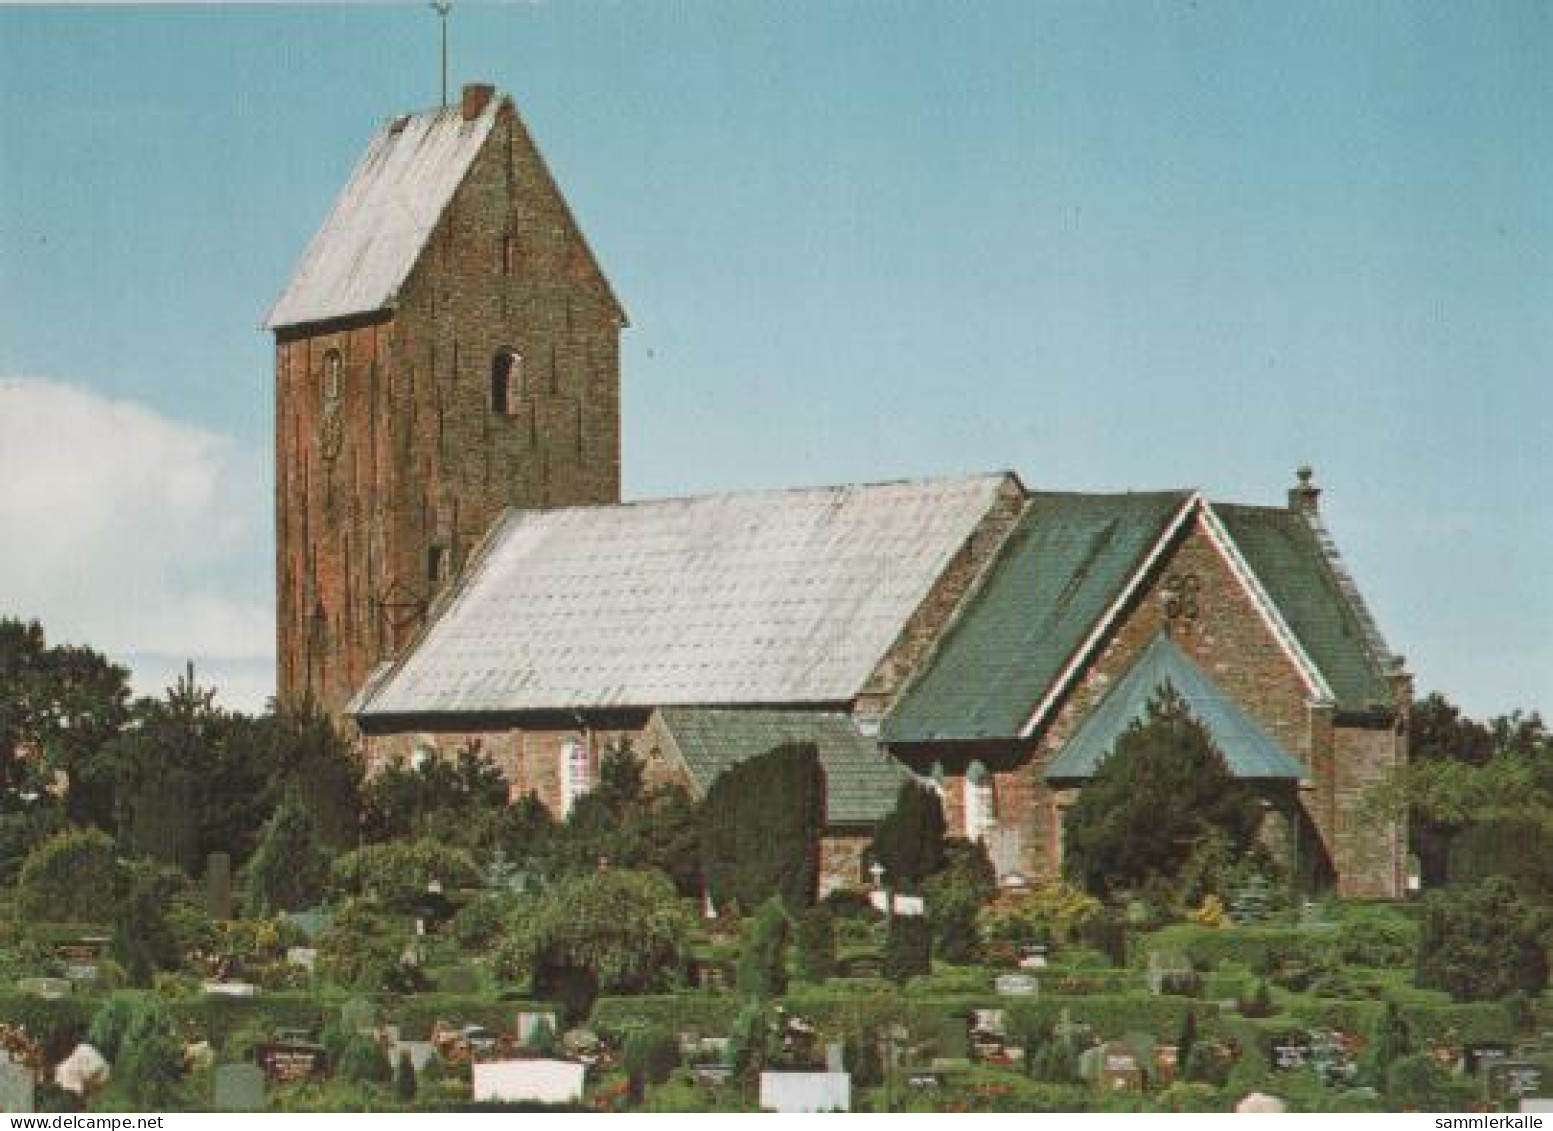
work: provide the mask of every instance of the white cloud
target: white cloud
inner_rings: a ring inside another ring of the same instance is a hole
[[[234,706],[258,707],[269,692],[251,675],[273,657],[273,612],[267,584],[270,506],[267,469],[263,459],[216,432],[78,387],[33,378],[0,381],[0,614],[40,619],[52,639],[87,644],[133,667],[139,691],[154,692],[162,686],[170,657],[192,658],[201,670],[247,670],[248,676],[222,698]]]

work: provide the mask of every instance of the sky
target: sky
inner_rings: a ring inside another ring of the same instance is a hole
[[[625,490],[628,498],[1015,469],[1031,487],[1082,491],[1200,487],[1213,498],[1280,504],[1299,464],[1313,464],[1325,516],[1385,633],[1419,680],[1479,715],[1553,707],[1553,66],[1553,4],[1326,2],[622,0],[479,4],[463,0],[449,22],[451,84],[486,79],[512,92],[632,319],[623,341]],[[386,118],[439,101],[436,15],[417,4],[0,8],[0,614],[41,618],[52,639],[92,644],[132,667],[138,689],[155,693],[189,659],[233,706],[256,708],[273,690],[272,343],[259,324],[374,131]]]

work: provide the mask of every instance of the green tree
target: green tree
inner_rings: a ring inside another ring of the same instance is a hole
[[[16,912],[23,921],[100,922],[110,912],[115,900],[117,873],[115,846],[110,837],[97,829],[75,829],[57,833],[34,848],[22,865],[16,891]]]
[[[403,917],[393,915],[379,902],[365,898],[354,898],[346,901],[335,915],[319,940],[317,969],[324,978],[338,985],[365,991],[392,989],[415,981],[413,973],[406,969],[403,958],[411,940]]]
[[[741,997],[768,1000],[779,997],[786,992],[788,980],[787,959],[790,922],[780,897],[773,896],[762,904],[757,911],[745,924],[737,969],[737,990]]]
[[[884,883],[892,890],[899,892],[918,892],[926,878],[942,868],[945,857],[945,821],[941,802],[935,791],[915,780],[906,780],[900,787],[893,810],[876,826],[868,856],[884,867]]]
[[[1362,1068],[1367,1079],[1379,1087],[1385,1088],[1393,1064],[1412,1051],[1409,1029],[1396,1002],[1388,1002],[1381,1014],[1376,1017],[1367,1036],[1362,1063]]]
[[[365,846],[336,858],[333,864],[333,881],[339,889],[350,894],[370,896],[398,909],[410,909],[434,884],[444,889],[478,885],[482,878],[480,870],[468,852],[427,837],[411,841],[399,840]]]
[[[363,826],[368,840],[435,839],[483,859],[493,853],[501,827],[500,816],[508,806],[509,788],[501,771],[475,742],[460,748],[453,757],[427,757],[412,768],[393,764],[374,776],[363,791]]]
[[[1459,1001],[1502,1000],[1518,990],[1536,998],[1548,985],[1547,937],[1549,929],[1548,914],[1525,900],[1510,881],[1496,876],[1473,887],[1436,893],[1428,898],[1419,940],[1417,979],[1419,986],[1443,990]]]
[[[120,867],[118,879],[118,895],[113,908],[113,953],[124,968],[132,985],[149,986],[155,973],[180,968],[184,958],[177,934],[167,912],[186,887],[185,877],[175,869],[150,860],[137,860]]]
[[[981,843],[952,838],[946,841],[942,867],[923,884],[936,954],[947,963],[964,964],[974,961],[980,953],[981,938],[978,920],[982,908],[996,893],[995,871]]]
[[[668,878],[659,873],[612,870],[564,878],[514,915],[496,959],[499,971],[532,976],[537,988],[569,970],[586,972],[601,989],[613,993],[638,993],[665,986],[684,961],[691,925]]]
[[[795,962],[798,975],[805,982],[822,983],[835,974],[837,957],[835,918],[827,907],[817,906],[797,913],[794,917]]]
[[[378,1042],[370,1036],[359,1033],[347,1036],[338,1059],[337,1070],[344,1079],[354,1084],[381,1084],[391,1082],[394,1077],[394,1068]]]
[[[1173,882],[1192,855],[1199,840],[1216,831],[1224,835],[1238,854],[1251,846],[1263,813],[1254,792],[1233,777],[1207,732],[1175,690],[1167,686],[1149,704],[1146,719],[1139,719],[1119,737],[1113,750],[1079,794],[1064,822],[1064,870],[1091,892],[1101,895]]]
[[[647,1086],[665,1083],[679,1063],[679,1046],[673,1034],[659,1027],[651,1025],[640,1025],[627,1029],[622,1051],[622,1058],[632,1102],[639,1103],[645,1098]]]
[[[330,874],[330,856],[317,835],[313,816],[305,806],[293,799],[287,799],[270,820],[246,870],[247,910],[250,915],[266,916],[285,911],[299,911],[317,904],[326,893]]]
[[[134,1102],[152,1110],[163,1110],[173,1107],[183,1072],[183,1047],[169,1015],[158,999],[147,997],[141,1000],[131,1016],[122,1037],[114,1067],[114,1080]]]
[[[932,933],[929,921],[923,916],[895,915],[889,923],[884,956],[884,971],[887,978],[901,982],[910,976],[931,974],[931,951]]]
[[[824,811],[824,776],[813,744],[787,744],[738,764],[715,780],[701,805],[703,866],[712,898],[720,905],[751,909],[773,895],[780,895],[787,906],[798,909],[812,905],[815,899]]]

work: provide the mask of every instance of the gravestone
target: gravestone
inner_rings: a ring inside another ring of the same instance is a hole
[[[1179,1046],[1175,1044],[1162,1044],[1155,1045],[1153,1052],[1153,1063],[1155,1071],[1161,1083],[1167,1086],[1175,1081],[1180,1068],[1179,1061]]]
[[[33,1071],[25,1066],[8,1060],[0,1061],[0,1111],[9,1114],[28,1114],[35,1112]]]
[[[520,1044],[527,1045],[542,1037],[547,1033],[553,1038],[558,1032],[556,1016],[553,1012],[525,1012],[517,1013],[516,1022],[516,1034]]]
[[[213,1105],[217,1110],[237,1111],[263,1109],[264,1103],[265,1073],[258,1065],[245,1063],[219,1065],[213,1073]]]
[[[1304,1067],[1310,1058],[1311,1044],[1310,1037],[1306,1033],[1291,1032],[1274,1036],[1269,1046],[1269,1067],[1272,1071],[1281,1072],[1295,1071]]]
[[[844,1044],[840,1042],[828,1042],[825,1047],[826,1072],[831,1073],[842,1073],[846,1071],[845,1060]]]
[[[1492,1066],[1488,1075],[1490,1095],[1497,1099],[1517,1099],[1527,1096],[1538,1096],[1544,1093],[1548,1073],[1543,1065],[1525,1060],[1506,1060]]]
[[[1194,969],[1184,953],[1176,950],[1157,950],[1148,952],[1147,961],[1146,982],[1151,993],[1158,995],[1164,992],[1168,983],[1189,978],[1194,974]]]
[[[247,998],[258,996],[259,991],[258,985],[252,983],[236,981],[229,982],[209,981],[202,984],[202,989],[205,994],[212,996]]]
[[[436,1046],[430,1041],[396,1041],[391,1045],[390,1062],[397,1065],[402,1056],[408,1055],[412,1067],[416,1073],[421,1073],[436,1056]]]
[[[69,979],[41,977],[30,977],[17,980],[17,989],[24,994],[50,1000],[56,1000],[68,995],[74,986]]]
[[[1141,1091],[1144,1083],[1144,1070],[1134,1046],[1128,1042],[1109,1042],[1099,1047],[1098,1066],[1098,1086],[1105,1091]]]
[[[286,964],[301,967],[311,972],[315,969],[318,953],[317,948],[293,946],[287,948],[285,956]]]
[[[1021,974],[1003,974],[996,978],[994,984],[995,992],[1000,996],[1034,996],[1038,989],[1038,984],[1035,978],[1029,975]]]
[[[296,1041],[273,1041],[260,1046],[257,1051],[257,1059],[267,1079],[283,1082],[298,1081],[325,1075],[327,1071],[327,1050],[321,1045]]]
[[[1464,1056],[1465,1068],[1468,1074],[1480,1076],[1485,1075],[1492,1066],[1507,1059],[1510,1053],[1509,1046],[1501,1043],[1478,1043],[1465,1045]]]
[[[520,1102],[524,1101],[554,1104],[575,1103],[582,1098],[586,1066],[580,1063],[550,1059],[529,1059],[477,1062],[472,1067],[472,1098],[476,1101]]]
[[[1553,1113],[1553,1097],[1541,1097],[1523,1096],[1519,1102],[1519,1113],[1523,1114],[1544,1113]]]
[[[230,920],[232,916],[231,857],[223,851],[207,855],[204,882],[205,898],[207,912],[211,918],[219,921]]]
[[[759,1107],[764,1110],[787,1114],[850,1111],[851,1079],[848,1073],[818,1072],[765,1071],[761,1073]]]
[[[1024,969],[1039,969],[1044,968],[1048,965],[1049,957],[1049,949],[1046,944],[1038,943],[1028,943],[1018,945],[1018,965]]]

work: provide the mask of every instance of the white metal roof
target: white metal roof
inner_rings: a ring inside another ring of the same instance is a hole
[[[492,129],[504,96],[495,96],[475,119],[465,122],[458,104],[394,120],[377,133],[324,223],[305,250],[287,286],[271,310],[265,324],[272,329],[377,311],[391,306],[437,222]]]
[[[1006,475],[736,494],[560,510],[507,512],[419,642],[397,665],[363,691],[353,709],[360,716],[403,714],[677,705],[843,702],[856,694],[993,503]]]

